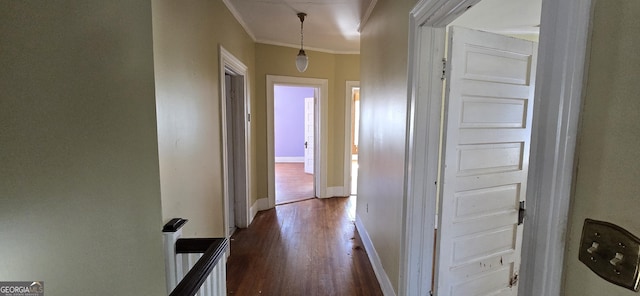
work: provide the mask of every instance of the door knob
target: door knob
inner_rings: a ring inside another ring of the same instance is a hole
[[[306,140],[304,144],[305,149],[309,148],[308,147],[308,143]]]

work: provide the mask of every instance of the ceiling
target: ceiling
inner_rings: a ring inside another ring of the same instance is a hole
[[[456,19],[451,25],[461,26],[486,31],[502,34],[517,35],[538,35],[540,22],[542,0],[482,0]]]
[[[360,47],[360,36],[358,29],[362,19],[371,11],[376,0],[222,0],[256,42],[295,47],[300,48],[300,21],[297,16],[298,12],[308,13],[304,23],[304,48],[333,53],[359,53]]]
[[[304,23],[304,48],[332,53],[360,53],[360,39],[359,26],[366,21],[378,0],[222,0],[255,42],[300,48],[300,21],[296,14],[301,11],[308,14]],[[538,34],[539,30],[541,6],[541,0],[483,0],[454,21],[456,25],[505,34],[525,35]]]

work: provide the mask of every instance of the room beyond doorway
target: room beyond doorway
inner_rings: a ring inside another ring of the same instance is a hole
[[[314,171],[315,139],[315,88],[304,86],[274,85],[274,132],[275,186],[275,204],[280,204],[307,199],[315,197]]]
[[[326,139],[328,138],[328,118],[327,114],[328,106],[328,79],[293,77],[287,76],[267,75],[266,83],[267,97],[267,153],[268,197],[268,208],[274,208],[276,204],[275,184],[275,137],[274,132],[275,118],[275,99],[274,90],[276,85],[306,87],[310,87],[314,89],[314,122],[315,126],[313,146],[314,146],[313,160],[314,160],[313,174],[315,194],[314,196],[320,198],[328,198],[327,181],[327,171],[328,147]]]

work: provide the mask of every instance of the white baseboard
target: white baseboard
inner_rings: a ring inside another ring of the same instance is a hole
[[[259,211],[265,210],[268,209],[268,198],[260,198],[254,202],[250,209],[250,225],[253,220]]]
[[[372,266],[377,279],[381,287],[382,291],[385,296],[395,296],[396,294],[390,281],[383,267],[380,259],[366,230],[359,217],[356,215],[356,221],[355,225],[360,236]]]
[[[345,187],[341,186],[337,186],[339,187],[327,187],[327,192],[326,190],[327,196],[328,197],[338,197],[349,196],[349,194],[346,194],[345,191]]]
[[[254,202],[250,208],[250,216],[249,223],[250,225],[253,221],[256,215],[259,210],[259,201],[261,200],[256,200],[258,201]]]
[[[266,198],[261,198],[256,201],[257,205],[258,211],[261,211],[266,210],[270,208],[269,205],[269,199],[265,197]]]
[[[275,157],[275,163],[304,163],[304,157]]]

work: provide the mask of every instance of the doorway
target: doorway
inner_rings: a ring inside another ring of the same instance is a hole
[[[313,145],[313,152],[310,154],[313,159],[313,168],[314,196],[320,198],[328,198],[326,185],[327,167],[326,161],[327,157],[327,119],[328,99],[328,80],[324,79],[293,77],[287,76],[267,75],[266,92],[267,90],[267,144],[268,204],[268,208],[273,208],[276,204],[276,168],[275,145],[275,92],[276,86],[302,87],[311,88],[314,90],[314,106],[313,119],[314,127],[312,144],[307,141],[307,146]]]
[[[358,151],[360,107],[360,85],[359,81],[346,81],[345,106],[345,152],[344,163],[345,167],[344,172],[345,179],[344,183],[350,196],[354,197],[357,196],[358,162]]]
[[[528,219],[530,224],[525,229],[522,283],[518,292],[534,295],[559,295],[562,264],[563,237],[552,229],[559,227],[565,229],[567,215],[572,162],[581,89],[590,6],[589,2],[570,1],[548,1],[542,12],[542,24],[543,32],[541,40],[544,45],[540,50],[541,61],[538,69],[535,98],[536,104],[532,124],[533,134],[531,159],[526,158],[532,165],[529,178],[537,186],[528,186],[527,193],[537,207]],[[401,294],[416,295],[428,294],[449,295],[453,290],[438,292],[438,287],[432,285],[432,271],[442,258],[435,256],[433,242],[436,212],[436,188],[443,185],[436,182],[440,173],[438,169],[441,124],[440,117],[446,115],[447,102],[442,103],[442,86],[445,26],[479,1],[454,0],[450,1],[428,1],[419,3],[411,13],[409,62],[411,66],[409,83],[410,99],[407,177],[405,211],[406,215],[405,234],[406,239],[403,257],[403,279],[400,290]],[[541,158],[546,154],[554,157]],[[456,268],[455,272],[467,270]]]
[[[226,238],[230,237],[237,228],[246,228],[249,224],[249,216],[250,173],[250,134],[251,129],[250,120],[250,112],[247,75],[247,67],[240,61],[222,47],[220,47],[220,76],[221,106],[223,165],[223,187],[225,215],[224,224]]]
[[[441,123],[440,163],[437,193],[437,226],[435,280],[438,295],[468,295],[473,293],[503,295],[517,295],[520,270],[521,249],[523,234],[529,157],[537,54],[537,43],[508,36],[460,27],[450,27],[448,31],[448,48],[443,105],[444,113]]]
[[[275,188],[276,205],[298,201],[315,197],[314,175],[315,119],[315,95],[316,89],[312,87],[279,85],[274,85],[274,102]]]

